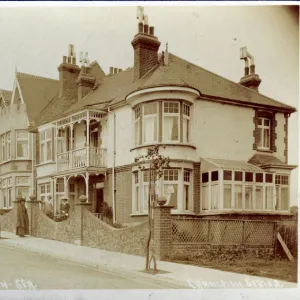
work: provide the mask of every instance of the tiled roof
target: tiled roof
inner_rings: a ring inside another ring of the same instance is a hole
[[[243,171],[258,172],[262,172],[262,169],[248,162],[231,160],[217,159],[204,158],[204,160],[205,160],[215,166],[220,169],[227,170],[236,170]]]
[[[9,105],[11,100],[12,95],[12,91],[5,90],[1,89],[0,92],[0,96],[2,96],[6,105]]]
[[[249,163],[257,166],[270,165],[286,165],[286,164],[276,157],[271,155],[261,154],[256,154],[250,158],[248,162]]]
[[[126,100],[127,96],[134,91],[141,90],[146,88],[164,86],[181,86],[193,88],[199,91],[202,97],[208,97],[213,101],[220,98],[241,104],[252,104],[276,108],[286,110],[290,112],[295,111],[295,108],[265,96],[253,90],[208,71],[172,54],[169,54],[169,63],[167,67],[160,63],[140,79],[133,82],[133,67],[111,76],[103,76],[103,72],[97,62],[92,63],[92,71],[98,74],[97,86],[79,102],[74,99],[66,101],[67,99],[63,100],[53,99],[50,104],[46,107],[37,123],[42,124],[61,117],[66,114],[77,111],[87,106],[92,106],[101,103],[107,103],[101,107],[119,103]]]
[[[54,98],[58,91],[58,84],[59,84],[58,80],[22,73],[16,73],[16,75],[26,107],[28,117],[30,121],[34,121],[39,115],[46,105]]]

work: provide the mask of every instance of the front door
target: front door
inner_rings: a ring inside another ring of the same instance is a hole
[[[99,213],[101,212],[101,208],[103,201],[103,189],[97,189],[96,192],[96,204],[95,213]]]

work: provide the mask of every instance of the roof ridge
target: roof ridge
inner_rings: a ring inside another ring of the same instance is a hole
[[[251,92],[262,96],[268,99],[284,105],[291,108],[295,108],[287,104],[283,103],[278,100],[272,98],[254,90],[250,88],[244,86],[234,81],[220,75],[207,69],[193,63],[172,53],[170,51],[169,55],[176,57],[177,59],[182,60],[189,64],[193,65],[195,67],[200,68],[213,75],[220,77],[228,82],[232,83],[238,86]]]
[[[58,82],[60,80],[56,79],[50,78],[42,76],[32,74],[20,72],[16,72],[16,75],[18,75],[30,77],[40,79],[52,81],[54,81]]]
[[[3,89],[0,88],[0,92],[5,92],[12,93],[12,91],[11,90],[7,90]]]

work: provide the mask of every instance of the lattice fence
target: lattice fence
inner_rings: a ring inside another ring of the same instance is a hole
[[[231,220],[196,219],[194,218],[180,218],[172,218],[172,244],[200,244],[223,245],[251,245],[274,246],[276,227],[276,222],[268,221],[253,221]]]

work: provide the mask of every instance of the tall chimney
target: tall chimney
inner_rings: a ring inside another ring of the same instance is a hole
[[[64,97],[71,98],[77,98],[77,90],[76,81],[78,77],[80,70],[80,69],[76,64],[76,57],[73,45],[69,45],[69,55],[67,56],[63,56],[63,61],[58,68],[59,74],[59,97],[66,96]]]
[[[154,36],[154,28],[152,25],[150,28],[150,32],[153,34],[149,34],[149,30],[148,19],[147,15],[143,15],[143,10],[138,6],[138,14],[137,18],[139,19],[138,29],[138,33],[134,37],[132,44],[134,51],[134,81],[139,79],[155,66],[158,64],[158,50],[160,46],[160,42],[158,40],[156,36]]]
[[[240,50],[240,59],[245,61],[245,69],[244,75],[241,79],[239,83],[240,84],[244,86],[254,90],[258,92],[258,88],[261,82],[261,80],[257,74],[255,74],[255,70],[254,57],[248,52],[246,47],[242,47]],[[250,61],[250,70],[249,67],[249,59]]]

